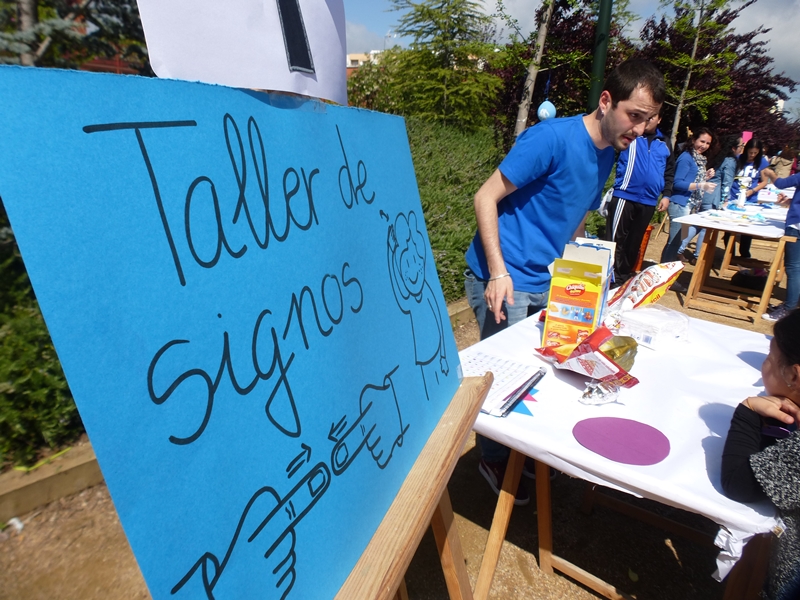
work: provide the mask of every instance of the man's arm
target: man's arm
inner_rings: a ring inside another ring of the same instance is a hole
[[[664,171],[664,187],[662,191],[662,195],[667,198],[670,198],[673,192],[673,185],[675,173],[675,158],[668,138],[664,142],[669,152]]]
[[[494,313],[497,324],[506,317],[502,314],[502,305],[504,298],[509,305],[513,305],[513,282],[509,276],[500,277],[508,272],[505,264],[500,245],[497,207],[497,203],[517,188],[497,169],[481,187],[475,195],[474,204],[478,229],[489,269],[490,277],[484,296],[490,311]]]
[[[664,187],[662,191],[662,197],[657,204],[656,208],[658,212],[663,212],[667,210],[673,191],[673,187],[675,172],[675,157],[669,138],[663,140],[669,153],[666,162],[664,172]]]

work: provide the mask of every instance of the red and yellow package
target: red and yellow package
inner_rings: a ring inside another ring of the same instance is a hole
[[[560,346],[574,346],[586,339],[597,326],[604,306],[604,299],[606,284],[602,266],[596,264],[560,259],[555,259],[548,305],[546,312],[542,346],[553,348]]]
[[[628,372],[632,368],[638,345],[635,339],[625,336],[616,336],[604,326],[600,326],[585,340],[581,343],[567,347],[545,347],[536,349],[544,358],[553,363],[556,368],[570,370],[603,382],[626,388],[630,388],[637,384],[638,380]]]

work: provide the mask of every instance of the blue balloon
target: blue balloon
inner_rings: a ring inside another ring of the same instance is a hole
[[[537,112],[538,118],[542,121],[556,116],[556,108],[549,100],[545,100],[539,107]]]

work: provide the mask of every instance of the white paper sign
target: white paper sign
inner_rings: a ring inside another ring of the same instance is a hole
[[[138,0],[139,7],[152,67],[159,77],[219,84],[233,87],[290,92],[331,100],[346,106],[346,45],[344,8],[341,0],[167,0]]]

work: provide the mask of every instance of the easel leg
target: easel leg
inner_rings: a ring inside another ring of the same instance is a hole
[[[469,579],[466,568],[459,536],[455,522],[448,491],[445,489],[431,520],[431,524],[442,564],[449,595],[452,600],[472,600],[473,596]]]
[[[551,487],[549,475],[550,467],[540,461],[536,461],[536,486],[539,548],[539,566],[542,573],[553,574],[552,555],[552,522],[551,499]]]
[[[487,600],[511,515],[524,463],[525,456],[514,450],[511,450],[504,480],[495,511],[480,570],[473,597],[477,600]]]

